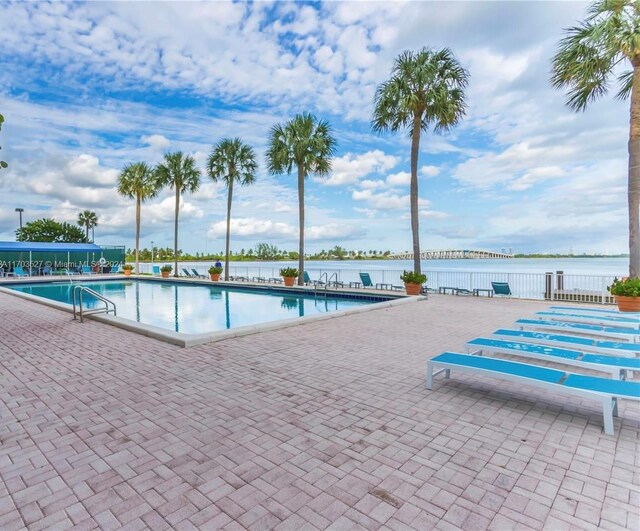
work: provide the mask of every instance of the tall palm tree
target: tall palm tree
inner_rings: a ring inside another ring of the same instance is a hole
[[[324,120],[319,121],[314,115],[307,113],[297,114],[292,120],[282,124],[277,124],[273,126],[270,133],[269,146],[267,152],[268,169],[271,174],[290,174],[294,166],[297,168],[299,209],[299,270],[298,285],[304,285],[303,273],[304,269],[304,180],[310,174],[325,176],[331,172],[331,159],[335,152],[336,141],[332,134],[332,130],[328,122]]]
[[[77,224],[84,227],[85,231],[86,241],[89,241],[89,230],[93,228],[98,225],[98,218],[95,212],[88,210],[86,210],[78,214]]]
[[[436,133],[445,132],[457,124],[466,112],[465,93],[469,77],[468,71],[461,66],[450,49],[432,50],[424,48],[417,52],[405,51],[396,58],[391,73],[391,78],[378,87],[375,95],[372,128],[377,133],[388,131],[395,132],[406,127],[411,137],[411,170],[410,193],[411,223],[413,241],[414,271],[421,273],[418,210],[418,161],[421,132],[428,132],[430,128]]]
[[[135,248],[135,272],[139,274],[139,249],[140,229],[141,203],[156,196],[159,190],[156,185],[153,168],[142,162],[125,165],[118,178],[118,186],[117,190],[120,195],[136,200],[136,225]]]
[[[253,148],[243,142],[238,138],[233,139],[223,139],[213,148],[207,163],[208,176],[215,182],[224,182],[228,188],[226,235],[226,245],[224,279],[229,280],[230,223],[231,219],[231,210],[234,181],[242,185],[252,185],[255,181],[255,173],[258,169]]]
[[[178,223],[180,200],[181,194],[188,192],[192,193],[198,190],[201,182],[201,172],[196,166],[195,159],[191,156],[179,152],[168,153],[164,155],[164,161],[157,166],[156,171],[156,181],[159,188],[169,187],[175,191],[175,214],[174,237],[174,276],[178,278]]]
[[[630,277],[640,277],[640,2],[636,0],[600,0],[593,3],[588,10],[587,19],[579,25],[566,30],[566,36],[561,40],[553,62],[552,83],[555,88],[568,87],[567,105],[577,111],[585,110],[589,103],[607,93],[611,80],[616,74],[619,88],[617,95],[620,100],[630,97],[630,132],[628,146],[628,188],[629,244],[630,257],[629,272]],[[620,71],[623,67],[632,67],[628,70]]]

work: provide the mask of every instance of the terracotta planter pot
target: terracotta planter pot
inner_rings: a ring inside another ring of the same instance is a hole
[[[640,312],[640,297],[618,296],[614,296],[620,312]]]
[[[220,274],[218,273],[214,273],[210,274],[211,281],[219,281],[220,279]]]
[[[405,283],[405,288],[407,295],[420,295],[422,289],[422,285],[420,284],[409,283]]]
[[[161,274],[162,278],[169,278],[170,272],[168,271],[161,271]]]
[[[123,271],[125,276],[130,276],[132,270],[128,269],[124,269]]]
[[[294,286],[294,285],[296,278],[297,277],[283,277],[284,279],[284,285],[290,287]]]

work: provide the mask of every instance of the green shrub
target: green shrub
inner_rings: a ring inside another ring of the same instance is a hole
[[[606,288],[613,295],[617,296],[640,297],[640,278],[625,278],[620,280],[616,277],[611,285]]]
[[[296,278],[300,275],[298,269],[289,267],[288,268],[284,268],[280,269],[280,275],[284,277],[292,277]]]
[[[122,266],[123,271],[124,270],[130,270],[130,271],[134,269],[134,266],[130,264],[126,264]]]
[[[404,271],[400,278],[404,283],[411,284],[424,284],[427,280],[427,276],[423,274],[409,271]]]
[[[208,269],[208,273],[211,275],[216,274],[221,274],[223,270],[223,268],[221,267],[212,266]]]
[[[171,265],[165,265],[160,268],[161,273],[162,272],[171,272],[173,268],[172,267]]]

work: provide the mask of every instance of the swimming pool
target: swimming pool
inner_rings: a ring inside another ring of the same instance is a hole
[[[307,293],[276,288],[265,288],[231,287],[227,285],[148,280],[119,280],[33,283],[4,286],[16,291],[68,304],[72,304],[73,288],[79,285],[86,286],[114,302],[117,308],[117,316],[151,326],[182,334],[201,334],[227,330],[294,318],[352,309],[389,299],[389,297],[369,297],[354,295],[328,295],[314,296],[313,292]],[[89,294],[83,294],[84,308],[95,308],[100,302]]]

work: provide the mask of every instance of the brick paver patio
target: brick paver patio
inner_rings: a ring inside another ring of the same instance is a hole
[[[0,293],[0,529],[126,528],[131,529],[398,529],[615,529],[640,527],[640,411],[636,404],[622,402],[615,437],[604,436],[597,404],[503,383],[456,373],[447,384],[438,378],[432,392],[423,386],[427,358],[448,349],[463,351],[464,342],[547,306],[538,302],[443,296],[426,301],[183,349],[96,322],[74,323],[68,314]]]

